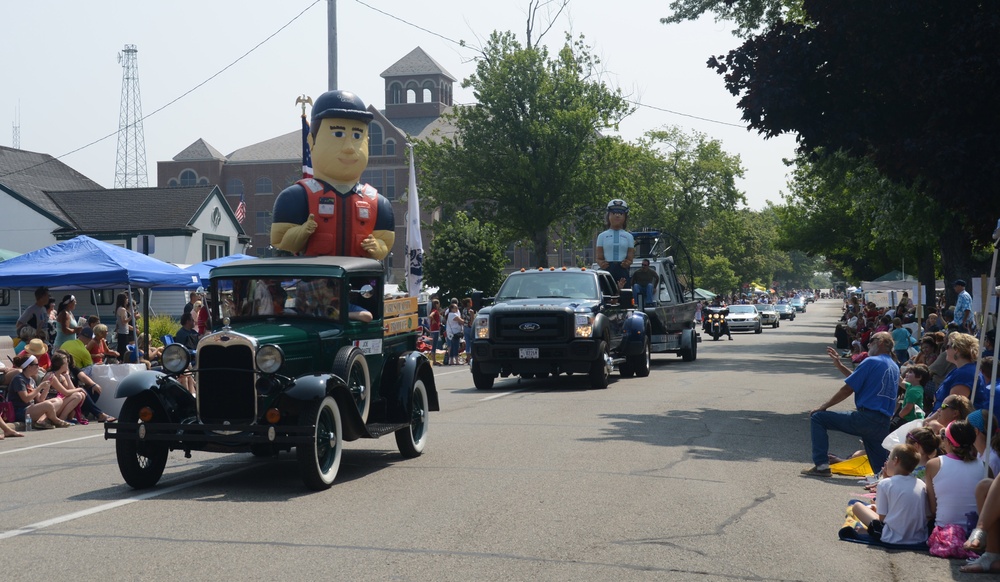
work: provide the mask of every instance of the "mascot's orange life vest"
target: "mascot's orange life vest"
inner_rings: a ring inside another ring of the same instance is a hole
[[[377,190],[366,184],[362,185],[347,195],[341,196],[334,192],[327,192],[323,184],[315,179],[307,178],[296,182],[306,190],[309,206],[309,211],[314,217],[318,227],[310,237],[303,254],[307,256],[329,255],[367,257],[371,256],[361,247],[361,242],[373,233],[378,211]]]

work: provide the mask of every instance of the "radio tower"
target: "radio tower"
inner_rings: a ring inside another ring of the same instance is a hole
[[[18,105],[15,109],[15,121],[12,122],[12,145],[14,149],[20,149],[20,124],[19,101]]]
[[[115,188],[147,187],[146,155],[144,142],[137,58],[137,49],[135,45],[125,45],[124,50],[118,54],[118,60],[123,69],[121,103],[115,178]]]

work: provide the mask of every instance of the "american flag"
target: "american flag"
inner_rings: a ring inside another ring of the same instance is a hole
[[[303,165],[302,170],[303,174],[303,178],[309,178],[313,177],[313,171],[310,152],[307,139],[310,132],[310,127],[305,115],[302,115],[302,155]]]
[[[246,207],[244,195],[241,192],[239,202],[235,210],[235,215],[239,223],[242,224],[245,218],[246,214]]]

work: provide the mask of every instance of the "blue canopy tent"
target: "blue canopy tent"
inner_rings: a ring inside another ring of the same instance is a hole
[[[165,262],[130,250],[84,236],[79,236],[73,239],[65,241],[0,262],[0,289],[31,289],[44,286],[53,290],[127,288],[131,297],[133,288],[187,289],[200,284],[197,275]],[[149,300],[143,302],[146,313],[145,319],[148,334],[148,316]]]
[[[204,287],[208,286],[209,275],[212,268],[226,264],[237,260],[256,259],[256,257],[243,254],[237,254],[204,261],[188,266],[184,270],[190,272],[196,273],[199,280],[199,284]]]
[[[45,286],[53,290],[119,288],[124,287],[185,289],[198,284],[197,276],[176,266],[148,256],[85,236],[79,236],[73,239],[65,241],[0,262],[0,288],[23,289]]]

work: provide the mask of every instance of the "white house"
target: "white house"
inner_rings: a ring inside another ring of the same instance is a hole
[[[106,189],[49,155],[0,146],[0,248],[25,253],[82,235],[135,250],[138,235],[155,236],[153,257],[176,264],[188,264],[244,252],[250,241],[219,188],[215,185],[163,188]],[[7,308],[15,312],[24,305],[24,295],[3,291],[0,298],[0,326],[8,319]],[[87,312],[89,302],[83,301],[78,311]],[[104,304],[105,298],[98,297],[94,307]],[[33,297],[26,297],[27,304],[33,303]]]

